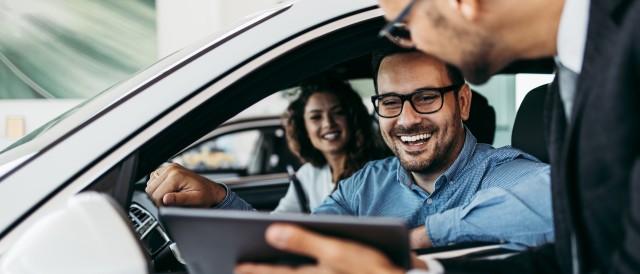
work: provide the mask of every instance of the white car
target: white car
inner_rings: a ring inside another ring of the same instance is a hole
[[[279,7],[250,16],[232,27],[163,59],[147,69],[79,105],[24,138],[0,154],[0,273],[154,273],[187,271],[177,260],[172,248],[172,242],[155,220],[156,210],[144,193],[146,175],[245,109],[274,93],[292,87],[305,78],[323,71],[332,70],[349,79],[370,79],[369,60],[373,51],[392,45],[377,34],[385,22],[376,0],[303,0],[283,4]],[[511,71],[548,72],[551,62],[546,60],[513,67]],[[248,190],[264,191],[270,184],[251,185],[249,181],[242,185]],[[286,187],[281,180],[278,189],[281,196]],[[280,197],[264,197],[272,200]]]

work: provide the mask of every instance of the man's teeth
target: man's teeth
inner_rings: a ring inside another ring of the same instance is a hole
[[[329,140],[333,140],[337,138],[338,134],[336,133],[331,133],[323,135],[323,138]]]
[[[417,134],[419,135],[407,136],[400,136],[401,141],[406,142],[413,142],[427,139],[431,137],[433,135],[431,134]]]

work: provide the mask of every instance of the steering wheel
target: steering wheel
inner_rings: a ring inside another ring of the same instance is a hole
[[[135,184],[128,213],[131,223],[143,246],[147,251],[156,272],[161,273],[167,272],[176,273],[186,273],[186,269],[184,263],[174,242],[166,232],[159,217],[158,209],[145,191],[146,183],[146,177]]]

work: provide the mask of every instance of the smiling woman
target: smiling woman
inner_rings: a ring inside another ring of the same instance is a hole
[[[291,211],[298,212],[305,208],[312,209],[321,204],[323,200],[337,188],[337,183],[353,174],[364,166],[369,161],[390,156],[390,152],[382,141],[378,131],[374,127],[372,118],[360,97],[348,83],[331,75],[320,75],[305,81],[301,84],[299,97],[290,104],[285,115],[285,126],[288,145],[291,150],[304,164],[296,174],[300,181],[304,193],[297,195],[293,184],[275,210],[276,212]],[[308,206],[298,204],[298,201],[310,201]],[[305,193],[308,197],[299,197]]]

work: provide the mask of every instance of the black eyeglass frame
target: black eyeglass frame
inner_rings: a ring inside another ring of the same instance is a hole
[[[450,91],[457,91],[465,85],[463,84],[457,84],[444,87],[436,88],[422,88],[408,94],[398,94],[392,93],[379,95],[375,95],[371,96],[371,101],[378,116],[385,118],[393,118],[398,117],[402,113],[405,101],[409,101],[409,102],[415,112],[422,114],[429,114],[437,112],[443,107],[444,101],[444,94]],[[441,103],[439,107],[435,110],[426,112],[422,112],[416,109],[412,97],[415,95],[427,91],[436,91],[440,93]],[[395,97],[400,98],[400,110],[397,115],[389,116],[380,115],[378,103],[377,105],[376,101],[386,97]]]
[[[415,4],[419,0],[412,0],[401,12],[395,19],[389,22],[379,31],[378,36],[381,37],[385,37],[395,44],[401,47],[405,48],[409,48],[414,47],[403,43],[402,42],[403,39],[407,40],[411,40],[410,34],[406,28],[404,28],[404,23],[402,22],[409,13]],[[394,35],[394,33],[399,32],[407,35],[407,37],[402,37],[398,35]]]

